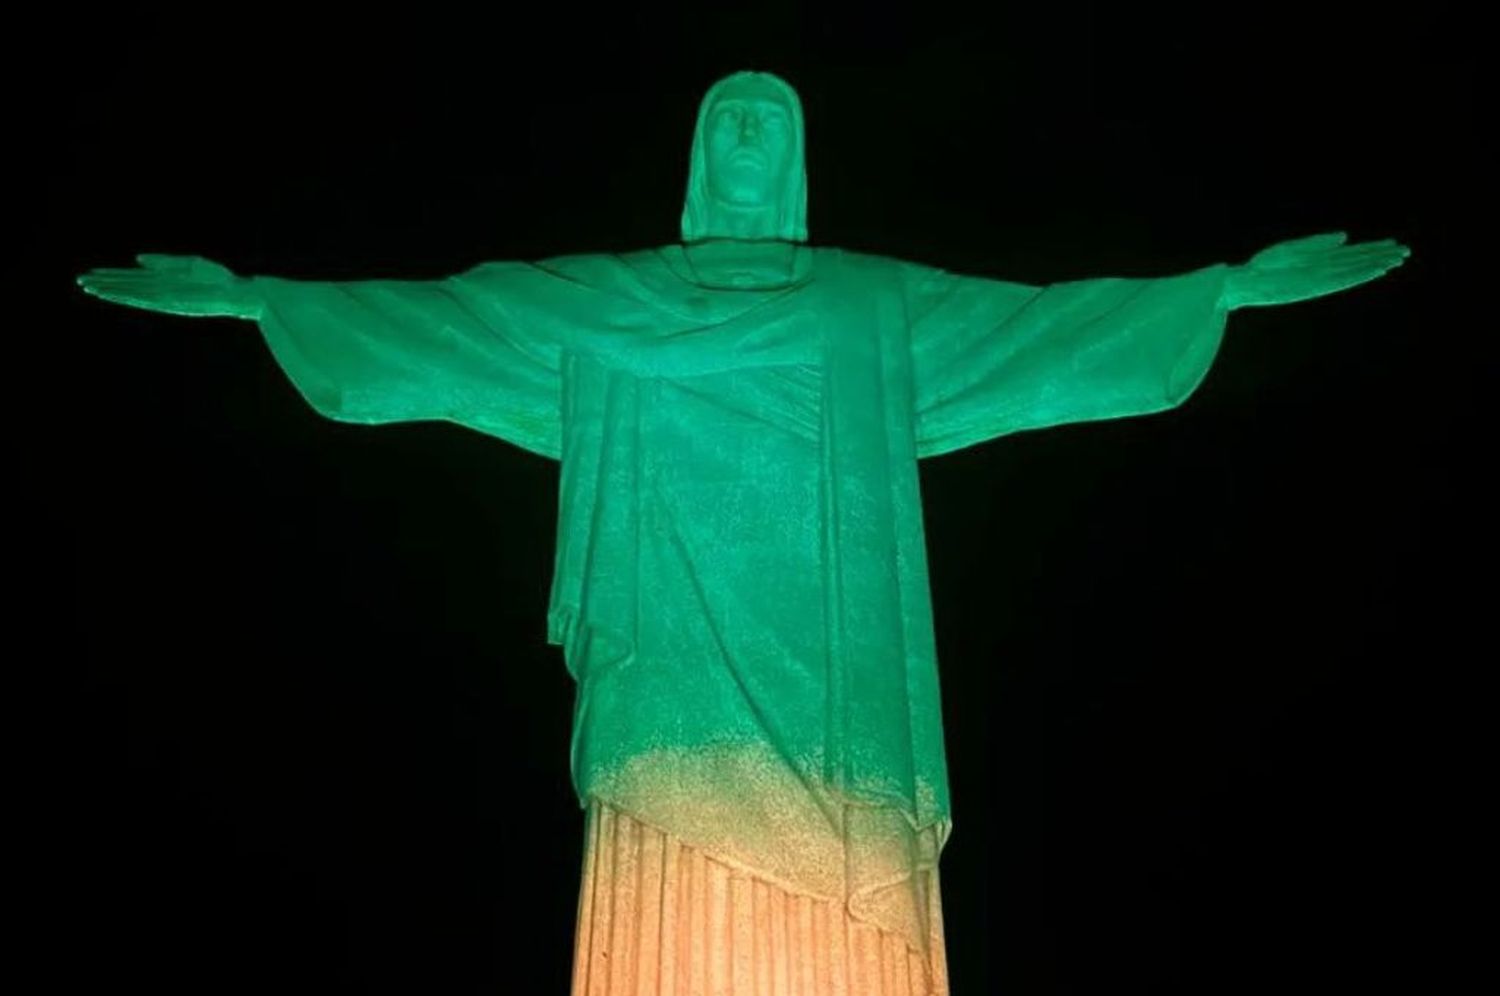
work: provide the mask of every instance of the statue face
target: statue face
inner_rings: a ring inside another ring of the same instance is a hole
[[[793,119],[780,94],[768,87],[731,87],[715,101],[706,118],[706,178],[710,196],[723,203],[744,208],[767,207],[777,197],[791,159],[793,140]]]

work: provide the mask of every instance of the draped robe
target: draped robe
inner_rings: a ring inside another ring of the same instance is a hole
[[[680,244],[633,253],[485,264],[445,280],[320,283],[255,277],[266,306],[260,324],[274,355],[305,399],[325,417],[359,423],[449,419],[561,463],[557,545],[546,631],[577,683],[571,770],[581,804],[593,796],[793,890],[846,902],[849,913],[926,945],[931,905],[923,890],[952,826],[916,461],[1026,429],[1161,411],[1184,401],[1207,373],[1224,329],[1223,264],[1164,279],[1095,279],[1037,287],[960,274],[889,258],[815,247],[805,276],[790,286],[735,291],[698,284]]]

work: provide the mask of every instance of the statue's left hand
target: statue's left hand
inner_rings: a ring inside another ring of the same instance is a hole
[[[1402,263],[1411,252],[1408,248],[1392,239],[1347,245],[1346,233],[1334,232],[1279,243],[1258,253],[1245,264],[1231,269],[1225,291],[1225,301],[1230,308],[1285,304],[1320,297],[1374,280]]]

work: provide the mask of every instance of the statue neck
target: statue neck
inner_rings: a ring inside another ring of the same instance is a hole
[[[706,229],[713,232],[712,239],[763,240],[777,238],[777,210],[772,206],[748,206],[738,205],[715,199],[707,207]]]
[[[683,244],[683,255],[689,280],[701,286],[720,289],[771,289],[793,285],[806,278],[811,263],[811,252],[805,244],[771,239],[714,238]]]

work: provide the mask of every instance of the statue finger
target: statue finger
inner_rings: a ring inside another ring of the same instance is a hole
[[[1366,271],[1378,271],[1383,272],[1400,265],[1404,262],[1403,258],[1396,256],[1386,256],[1344,261],[1336,265],[1327,267],[1324,272],[1332,274],[1350,273]]]
[[[81,278],[81,282],[94,286],[118,288],[118,289],[162,287],[164,283],[160,277],[139,271],[127,271],[119,274],[90,274]]]
[[[1267,260],[1268,265],[1295,269],[1307,267],[1324,269],[1378,262],[1404,259],[1407,254],[1402,248],[1377,244],[1368,243],[1344,246],[1308,249],[1292,252],[1279,259]]]
[[[1410,254],[1404,247],[1374,250],[1340,258],[1339,263],[1343,265],[1372,265],[1390,267],[1401,265]]]
[[[1340,251],[1402,252],[1409,253],[1409,248],[1392,238],[1357,243],[1353,243],[1343,247]]]
[[[1277,243],[1261,251],[1251,258],[1251,263],[1260,266],[1277,266],[1297,263],[1310,257],[1325,253],[1342,245],[1348,236],[1342,232],[1333,232],[1298,238]]]
[[[189,261],[187,272],[194,277],[211,282],[220,282],[224,280],[233,278],[233,273],[223,265],[203,257],[188,257]]]
[[[1327,260],[1330,265],[1356,265],[1367,262],[1402,261],[1410,254],[1402,249],[1390,247],[1373,247],[1359,246],[1346,248],[1329,254]]]
[[[84,286],[84,292],[107,302],[145,308],[150,306],[149,299],[144,298],[138,294],[109,288],[101,288]]]
[[[1344,289],[1355,286],[1380,278],[1395,267],[1364,265],[1366,266],[1344,268],[1324,274],[1321,282],[1328,286],[1340,289]]]
[[[1367,248],[1387,250],[1401,250],[1406,251],[1406,247],[1393,238],[1384,238],[1386,239],[1373,240],[1352,244],[1349,248]]]
[[[86,282],[81,285],[85,291],[102,295],[123,295],[144,300],[159,300],[179,295],[181,289],[170,289],[159,282],[134,280],[99,280]]]
[[[144,269],[137,267],[129,268],[97,268],[89,271],[79,277],[80,280],[119,279],[139,278],[147,275]]]

